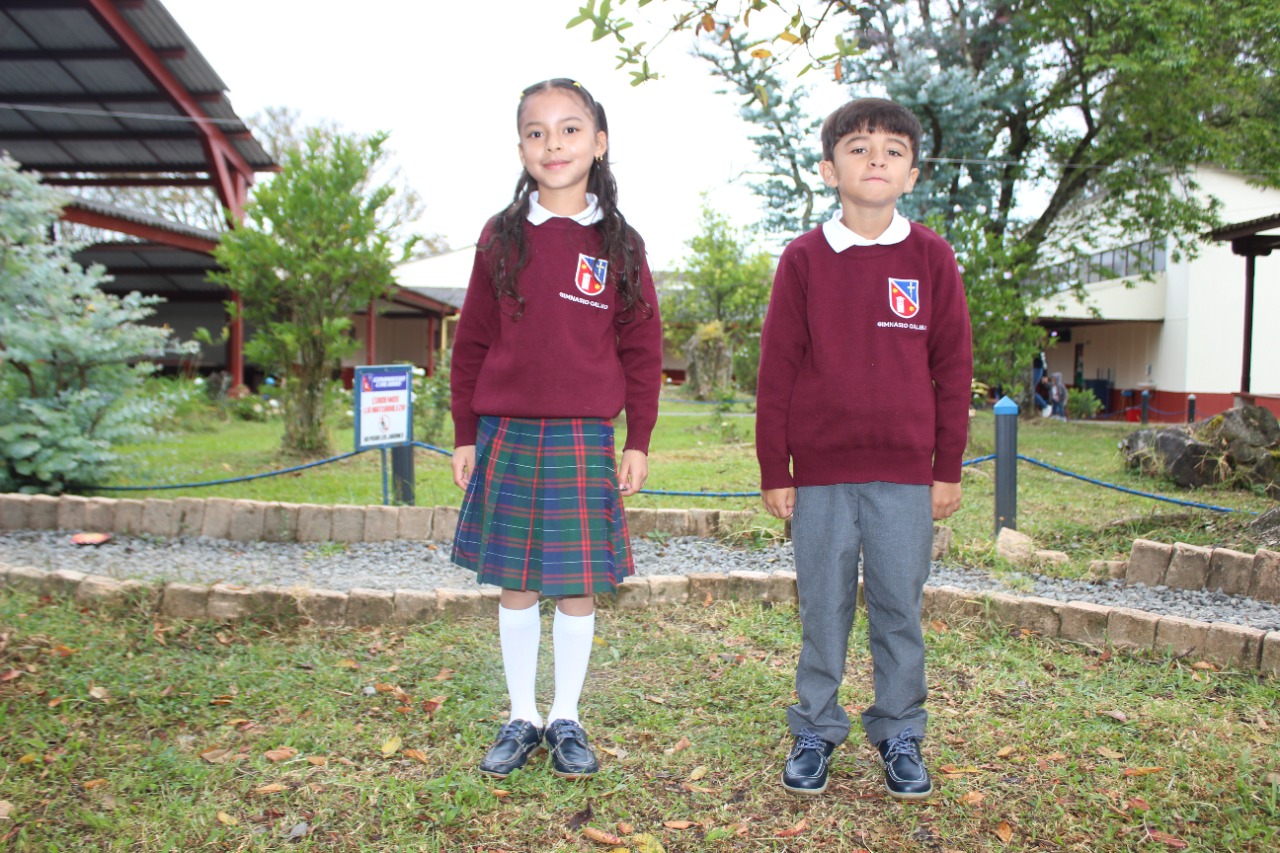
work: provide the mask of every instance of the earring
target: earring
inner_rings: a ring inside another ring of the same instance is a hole
[[[603,164],[604,160],[604,155],[597,155],[595,158],[596,163],[601,164]]]

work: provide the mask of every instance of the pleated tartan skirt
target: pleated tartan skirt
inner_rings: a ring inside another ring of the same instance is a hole
[[[452,552],[453,563],[476,572],[478,582],[516,590],[535,590],[549,598],[611,591],[634,570],[623,505],[618,490],[613,425],[606,419],[526,419],[484,416],[479,422],[475,463],[461,509]]]

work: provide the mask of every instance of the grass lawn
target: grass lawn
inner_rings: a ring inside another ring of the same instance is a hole
[[[1090,560],[1124,558],[1136,537],[1253,549],[1244,527],[1252,517],[1275,503],[1250,492],[1221,489],[1192,492],[1126,470],[1116,444],[1137,426],[1103,422],[1062,422],[1036,419],[1020,423],[1019,453],[1093,478],[1147,492],[1240,510],[1226,514],[1177,506],[1088,484],[1020,462],[1017,528],[1035,537],[1039,546],[1067,552],[1073,560],[1051,571],[1072,576],[1084,575]],[[665,398],[651,446],[649,490],[724,492],[755,492],[759,486],[754,453],[754,421],[746,405],[736,404],[728,415],[718,415],[714,407]],[[271,471],[298,463],[279,457],[280,424],[234,421],[213,432],[177,433],[173,438],[128,448],[126,472],[115,485],[190,483]],[[227,497],[289,502],[366,504],[382,502],[380,454],[369,452],[348,460],[282,476],[212,487],[109,494],[120,497]],[[967,565],[996,565],[993,543],[994,461],[964,468],[964,505],[948,523],[954,529],[958,547],[952,558]],[[456,505],[461,495],[452,483],[447,456],[420,449],[416,455],[416,502],[421,505]],[[683,497],[642,494],[628,501],[629,506],[686,508],[758,509],[758,498]],[[967,459],[986,455],[994,451],[994,417],[987,411],[974,417]],[[761,511],[748,539],[780,533],[782,525]],[[351,429],[336,430],[333,444],[342,453],[354,446]],[[626,429],[618,427],[619,448]]]
[[[884,796],[878,767],[858,728],[836,755],[830,790],[818,799],[793,799],[776,782],[790,742],[783,721],[800,641],[795,607],[732,604],[602,613],[582,710],[604,766],[597,778],[569,784],[550,775],[544,757],[500,783],[473,772],[506,707],[493,619],[441,622],[406,631],[359,631],[155,621],[138,611],[111,618],[6,590],[0,598],[0,848],[24,851],[607,851],[1073,851],[1275,851],[1280,840],[1280,682],[1183,661],[1116,656],[975,623],[931,623],[928,633],[932,717],[925,752],[939,790],[928,804],[901,805]],[[842,699],[855,714],[869,701],[871,687],[864,621],[858,620]],[[544,704],[551,689],[550,654],[543,654],[539,684]],[[621,843],[592,841],[585,830],[612,832]]]

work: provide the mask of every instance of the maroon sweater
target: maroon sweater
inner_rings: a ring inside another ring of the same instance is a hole
[[[898,245],[853,246],[836,254],[818,227],[791,242],[781,256],[763,329],[757,403],[757,452],[764,489],[881,481],[904,484],[959,483],[966,442],[972,366],[970,320],[957,263],[949,245],[933,231],[912,222],[910,235]]]
[[[641,295],[654,312],[647,319],[638,310],[630,322],[620,323],[614,270],[608,270],[600,283],[601,238],[598,229],[559,216],[536,226],[524,222],[529,261],[518,275],[518,290],[525,301],[522,317],[512,320],[513,299],[497,299],[486,252],[477,251],[454,342],[451,371],[452,412],[456,446],[475,444],[480,415],[532,418],[615,418],[625,406],[627,417],[626,449],[647,450],[657,416],[662,364],[662,337],[655,287],[641,248]],[[490,239],[492,219],[481,234],[480,246]]]

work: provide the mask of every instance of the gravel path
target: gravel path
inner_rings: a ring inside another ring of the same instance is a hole
[[[50,531],[0,531],[0,563],[52,570],[67,569],[113,577],[206,584],[223,581],[245,585],[305,586],[341,590],[359,587],[381,589],[476,588],[473,574],[450,564],[448,544],[401,541],[359,544],[234,542],[201,538],[154,539],[145,537],[117,536],[101,546],[75,546],[66,532]],[[1213,592],[1127,586],[1115,581],[1095,583],[1056,579],[1035,574],[994,576],[984,571],[934,563],[930,584],[952,586],[972,591],[1007,591],[1063,601],[1078,600],[1206,621],[1231,623],[1266,630],[1280,630],[1280,605]],[[677,538],[661,544],[640,538],[633,543],[639,575],[748,570],[768,572],[793,569],[791,543],[752,550],[726,547],[712,540]]]

